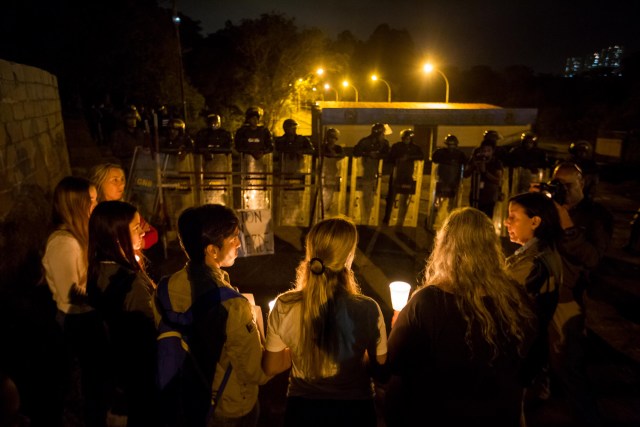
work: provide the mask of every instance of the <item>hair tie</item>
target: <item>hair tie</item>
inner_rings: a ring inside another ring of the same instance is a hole
[[[325,271],[325,267],[322,260],[319,258],[313,257],[309,262],[309,267],[311,272],[316,275],[322,275]]]

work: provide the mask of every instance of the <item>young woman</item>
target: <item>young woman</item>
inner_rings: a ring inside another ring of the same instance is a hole
[[[529,307],[529,301],[524,291],[513,283],[506,270],[502,249],[491,220],[482,212],[473,208],[464,208],[453,211],[446,220],[437,235],[433,252],[427,262],[424,281],[420,289],[413,294],[405,308],[401,311],[389,337],[389,361],[392,377],[386,395],[385,407],[388,426],[413,425],[414,420],[418,419],[425,425],[472,425],[517,426],[520,420],[522,388],[519,382],[520,368],[534,335],[535,316]]]
[[[538,320],[538,335],[527,359],[526,370],[523,374],[527,384],[534,380],[531,397],[549,395],[548,376],[540,374],[548,362],[549,347],[547,329],[558,304],[560,287],[562,282],[562,259],[556,249],[556,242],[564,235],[555,203],[541,192],[531,192],[517,195],[509,199],[508,214],[505,224],[511,241],[522,246],[506,260],[508,274],[522,286],[533,301]]]
[[[98,202],[119,200],[123,200],[126,182],[125,174],[124,170],[121,166],[116,164],[107,163],[95,166],[90,173],[90,179],[97,189],[98,195]],[[141,217],[141,224],[142,228],[145,233],[142,247],[139,249],[149,249],[158,242],[158,231]]]
[[[53,198],[53,223],[56,229],[48,238],[46,249],[42,262],[44,267],[46,280],[58,308],[57,318],[63,329],[65,339],[68,345],[70,362],[77,360],[80,370],[83,397],[85,401],[85,423],[90,426],[98,425],[104,414],[102,391],[102,361],[105,338],[101,320],[86,300],[88,231],[89,216],[97,203],[96,188],[83,178],[70,176],[62,179],[55,188]]]
[[[162,392],[164,419],[168,425],[251,427],[257,425],[259,415],[258,388],[269,379],[261,369],[263,347],[251,304],[231,286],[229,276],[222,268],[234,265],[240,247],[238,218],[230,208],[220,205],[208,204],[199,207],[186,209],[178,218],[178,231],[181,245],[189,261],[184,268],[171,276],[160,281],[154,303],[157,311],[161,316],[160,333],[164,322],[172,320],[165,314],[170,311],[174,319],[193,318],[188,324],[180,328],[191,349],[191,355],[177,380],[182,381],[180,387],[173,387],[176,383],[171,378]],[[212,406],[212,392],[216,403]]]
[[[312,227],[306,239],[306,256],[297,268],[296,288],[279,296],[269,316],[265,355],[263,359],[263,370],[269,375],[282,372],[292,366],[284,426],[377,426],[372,389],[371,372],[386,362],[386,328],[380,308],[374,300],[361,294],[351,269],[355,254],[358,236],[355,225],[349,220],[336,218],[322,221]]]
[[[152,308],[152,297],[155,287],[136,260],[135,252],[141,248],[144,234],[140,222],[140,215],[132,205],[119,201],[101,202],[94,210],[89,221],[89,248],[88,293],[89,301],[104,320],[109,333],[109,362],[105,369],[109,372],[111,380],[111,414],[128,417],[128,426],[156,425],[154,418],[158,412],[155,384],[155,344],[156,334]]]

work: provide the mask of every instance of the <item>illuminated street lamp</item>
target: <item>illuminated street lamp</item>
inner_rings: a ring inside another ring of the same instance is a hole
[[[355,93],[355,102],[358,102],[358,91],[356,87],[351,84],[346,80],[345,79],[342,83],[343,87],[347,88],[348,86],[352,87]]]
[[[430,72],[435,71],[438,73],[444,78],[446,86],[445,103],[449,103],[449,82],[445,74],[436,68],[435,68],[430,64],[428,63],[424,65],[423,69],[425,73],[432,73]]]
[[[316,82],[315,78],[324,75],[325,71],[321,66],[314,71],[309,73],[302,77],[298,78],[295,84],[294,88],[296,96],[296,111],[300,111],[302,102],[301,95],[301,91],[307,90],[306,91],[310,90],[314,92],[318,90],[314,87],[310,87]]]
[[[338,97],[338,93],[336,89],[332,87],[331,86],[329,83],[325,83],[324,86],[325,91],[328,90],[333,90],[335,93],[335,97],[336,97],[335,101],[337,102],[339,100]]]
[[[386,85],[387,89],[387,94],[388,94],[387,98],[387,102],[391,103],[391,89],[389,83],[383,79],[378,76],[374,74],[370,78],[374,81],[380,81],[384,83]]]

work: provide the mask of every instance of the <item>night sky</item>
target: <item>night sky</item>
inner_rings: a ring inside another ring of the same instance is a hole
[[[301,0],[177,0],[178,9],[186,15],[201,22],[204,35],[222,28],[227,20],[237,24],[244,18],[255,19],[262,13],[282,13],[294,19],[299,27],[318,27],[331,37],[345,30],[351,30],[360,40],[366,40],[379,24],[386,23],[396,29],[407,29],[412,36],[419,52],[427,58],[444,66],[457,66],[466,68],[476,65],[488,65],[498,69],[511,65],[525,65],[540,73],[561,73],[566,56],[584,56],[613,44],[623,45],[628,53],[640,50],[640,26],[636,10],[640,5],[638,0],[583,1],[553,0],[490,0],[486,1],[464,0],[323,0],[314,2]],[[161,4],[169,8],[172,0],[163,0]]]

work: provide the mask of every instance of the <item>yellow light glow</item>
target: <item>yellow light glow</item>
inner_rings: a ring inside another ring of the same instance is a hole
[[[377,81],[378,80],[378,76],[374,74],[374,75],[371,76],[371,78],[373,81]]]
[[[324,69],[322,68],[318,68],[316,72],[318,74],[316,75],[322,76],[324,73]]]
[[[330,84],[326,83],[324,85],[325,90],[329,90],[331,88]]]
[[[433,71],[434,69],[433,65],[429,63],[425,63],[427,64],[424,64],[423,69],[426,73],[429,73]]]
[[[342,84],[345,88],[349,86],[349,82],[346,80],[342,82]]]

